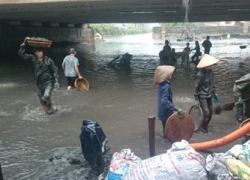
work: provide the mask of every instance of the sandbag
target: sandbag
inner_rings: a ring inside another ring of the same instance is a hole
[[[245,164],[241,161],[233,158],[231,159],[226,159],[226,162],[229,167],[230,171],[236,176],[240,178],[242,180],[249,180],[250,178],[250,168]]]
[[[134,155],[134,153],[132,153],[130,149],[124,149],[119,152],[115,152],[113,155],[110,165],[109,172],[107,177],[106,180],[121,180],[124,174],[134,165],[141,160],[140,158]]]
[[[208,155],[206,159],[206,169],[208,173],[209,177],[209,180],[233,180],[234,178],[227,165],[225,160],[227,159],[225,158],[223,153],[213,153],[212,155]]]
[[[230,155],[237,159],[241,160],[243,162],[248,166],[250,167],[250,140],[248,141],[242,145],[236,145],[234,146],[224,154],[229,155]]]
[[[124,180],[157,180],[161,179],[168,180],[208,180],[206,169],[205,171],[205,160],[203,156],[198,153],[192,148],[189,145],[187,141],[183,140],[181,142],[177,142],[173,144],[171,148],[166,153],[138,162],[135,166],[131,167],[129,171],[124,175]]]
[[[107,142],[107,138],[99,124],[95,121],[91,120],[83,120],[81,130],[80,139],[81,143],[82,151],[84,157],[88,162],[93,169],[94,166],[95,168],[97,164],[101,159],[102,158],[101,156],[105,151],[105,147]]]

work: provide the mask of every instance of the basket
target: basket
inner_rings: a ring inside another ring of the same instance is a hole
[[[87,90],[88,92],[89,88],[89,84],[88,81],[84,78],[78,78],[76,79],[74,84],[76,89],[80,91]]]
[[[244,49],[248,46],[246,45],[242,45],[238,47],[240,47],[240,49]]]
[[[33,38],[26,38],[26,40],[28,44],[30,47],[39,48],[49,48],[51,46],[52,42],[53,41],[42,38],[35,38],[31,37]]]
[[[250,118],[245,120],[241,123],[239,128],[240,128],[247,124],[248,123],[250,123]],[[245,135],[245,137],[250,138],[250,133],[249,133]]]
[[[168,119],[166,123],[165,132],[166,137],[172,142],[174,143],[175,142],[183,140],[189,141],[193,135],[194,131],[194,123],[191,117],[188,113],[184,113],[184,117],[181,119],[178,114],[179,113],[173,113]]]
[[[194,122],[194,131],[197,132],[202,124],[204,119],[203,116],[203,112],[200,106],[194,105],[190,108],[189,113],[191,115],[192,119]]]

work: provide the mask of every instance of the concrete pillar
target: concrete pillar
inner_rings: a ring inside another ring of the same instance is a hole
[[[166,33],[166,26],[167,25],[163,24],[161,26],[161,38],[164,39],[165,39],[166,35],[167,31]]]
[[[243,33],[247,34],[249,31],[249,26],[247,22],[244,22],[243,25]]]

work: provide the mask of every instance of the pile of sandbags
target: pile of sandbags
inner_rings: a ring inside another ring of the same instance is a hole
[[[109,175],[108,175],[107,179],[110,180],[110,178],[114,171],[114,167],[116,167],[116,171],[123,169],[123,175],[116,179],[129,180],[156,180],[160,179],[175,180],[208,180],[206,169],[205,171],[205,158],[194,150],[194,149],[190,147],[187,141],[183,140],[181,142],[177,142],[173,144],[171,148],[165,153],[154,157],[143,160],[134,159],[134,157],[131,161],[121,162],[119,167],[116,163],[116,166],[111,162]],[[124,170],[126,171],[124,174]]]
[[[208,155],[206,159],[192,148],[189,145],[187,141],[183,140],[179,142],[174,143],[170,149],[166,153],[143,160],[134,155],[129,149],[126,149],[114,154],[111,163],[107,180],[156,180],[160,179],[175,180],[246,180],[250,180],[250,140],[242,145],[236,145],[225,153],[215,153]]]

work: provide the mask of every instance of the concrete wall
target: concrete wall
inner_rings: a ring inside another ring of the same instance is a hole
[[[233,26],[216,26],[208,27],[210,26],[200,27],[190,27],[190,31],[193,32],[195,32],[197,34],[220,34],[237,33],[243,33],[243,25],[237,25]],[[184,28],[178,27],[167,27],[167,32],[170,33],[183,33],[181,32],[185,29]]]
[[[69,47],[76,47],[79,51],[84,53],[88,53],[93,51],[95,47],[94,40],[94,33],[92,28],[90,28],[86,25],[78,25],[78,27],[68,27],[71,25],[64,25],[65,27],[61,27],[62,25],[56,27],[56,24],[52,25],[55,27],[40,27],[41,24],[37,23],[36,24],[39,27],[34,27],[35,24],[33,23],[33,27],[29,26],[28,27],[20,26],[19,23],[7,23],[1,23],[0,28],[0,51],[1,55],[0,58],[0,62],[5,63],[11,62],[19,59],[17,53],[19,46],[23,41],[25,37],[29,36],[30,37],[43,37],[52,40],[53,42],[52,46],[49,51],[53,54],[53,52],[63,51],[67,55]]]

